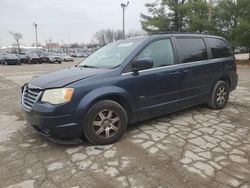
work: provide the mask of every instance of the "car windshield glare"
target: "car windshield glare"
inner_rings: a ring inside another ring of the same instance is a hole
[[[95,68],[113,68],[118,66],[128,57],[131,52],[145,40],[145,38],[141,37],[140,38],[136,38],[123,40],[111,43],[100,49],[81,62],[78,66],[80,67]]]

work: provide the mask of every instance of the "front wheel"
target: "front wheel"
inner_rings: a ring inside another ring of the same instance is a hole
[[[92,106],[89,110],[83,123],[83,130],[84,134],[88,141],[92,143],[92,144],[103,145],[111,144],[118,140],[124,133],[126,131],[127,127],[127,116],[126,112],[123,107],[119,104],[113,101],[109,100],[105,100],[98,102]]]
[[[221,109],[225,107],[228,101],[229,97],[230,89],[228,84],[224,81],[218,81],[215,85],[212,94],[208,103],[208,106],[214,109]]]

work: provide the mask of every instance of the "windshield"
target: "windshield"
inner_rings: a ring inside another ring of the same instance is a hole
[[[29,57],[37,58],[38,56],[39,55],[33,54],[28,54]]]
[[[13,54],[6,54],[6,58],[17,58],[17,56]]]
[[[135,38],[131,39],[123,40],[111,43],[100,49],[91,55],[79,64],[78,66],[98,68],[112,68],[116,67],[122,63],[134,49],[142,43],[145,39],[146,38]]]

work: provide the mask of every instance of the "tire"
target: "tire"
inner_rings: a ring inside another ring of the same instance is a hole
[[[4,65],[8,65],[8,62],[6,61],[5,60]]]
[[[230,89],[228,83],[227,83],[224,81],[218,81],[215,85],[212,94],[208,103],[208,106],[213,109],[223,109],[227,104],[229,97]]]
[[[99,102],[98,102],[91,107],[88,111],[86,116],[83,122],[83,132],[88,141],[95,145],[106,145],[111,144],[115,142],[120,138],[121,138],[127,128],[127,121],[128,123],[126,111],[124,109],[121,105],[113,101],[109,100],[104,100]]]

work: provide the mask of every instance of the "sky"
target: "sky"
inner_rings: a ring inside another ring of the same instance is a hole
[[[82,43],[89,43],[93,38],[93,34],[100,29],[122,29],[122,10],[120,6],[121,3],[125,3],[128,1],[118,0],[0,0],[0,46],[7,46],[14,43],[13,37],[9,34],[9,31],[21,33],[23,35],[22,44],[28,46],[35,42],[35,28],[32,26],[34,22],[38,24],[38,41],[43,44],[50,38],[57,42],[71,43],[75,42]],[[140,17],[140,13],[147,13],[144,4],[148,2],[154,2],[154,0],[130,0],[130,4],[126,11],[126,31],[133,30],[141,30]]]

